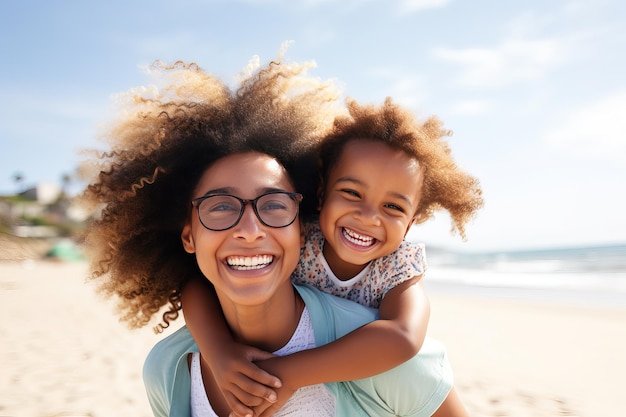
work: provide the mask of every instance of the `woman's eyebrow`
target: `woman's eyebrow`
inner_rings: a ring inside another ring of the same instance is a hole
[[[236,195],[238,190],[234,187],[223,187],[219,188],[213,189],[207,191],[202,197],[206,196],[218,194],[225,194]],[[270,192],[279,191],[283,191],[288,192],[285,189],[277,187],[263,187],[256,190],[257,195],[261,195]]]
[[[208,190],[205,194],[204,192],[203,197],[215,194],[233,194],[236,190],[232,187],[221,187],[223,188],[219,188]]]

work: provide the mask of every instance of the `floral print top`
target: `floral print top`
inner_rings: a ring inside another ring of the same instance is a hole
[[[292,276],[293,281],[300,284],[309,284],[325,292],[345,298],[366,306],[378,308],[382,299],[388,291],[397,285],[415,276],[421,275],[427,270],[424,245],[403,241],[398,249],[386,256],[372,260],[366,268],[353,278],[346,281],[341,281],[333,274],[324,257],[322,252],[325,240],[320,230],[319,223],[315,222],[306,225],[306,242],[297,267]]]

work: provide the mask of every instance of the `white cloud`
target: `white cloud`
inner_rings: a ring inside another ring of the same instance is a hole
[[[424,102],[424,98],[427,93],[426,83],[421,75],[396,68],[384,68],[380,67],[371,69],[367,71],[368,76],[377,80],[373,85],[380,85],[381,95],[374,98],[378,100],[388,96],[392,96],[395,102],[404,106],[417,110],[418,105]]]
[[[313,48],[321,47],[325,45],[330,45],[336,37],[336,30],[330,25],[327,22],[319,20],[312,20],[301,28],[302,32],[303,43],[308,47]]]
[[[16,91],[6,88],[4,98],[11,104],[0,118],[0,133],[10,140],[17,140],[36,141],[46,137],[48,141],[54,138],[65,138],[69,132],[74,130],[79,126],[89,125],[98,115],[102,115],[106,110],[100,100],[87,97],[68,91],[64,96],[50,95],[28,91]],[[38,120],[34,124],[33,120]]]
[[[256,7],[274,7],[287,8],[291,10],[304,11],[309,11],[313,9],[320,9],[326,7],[331,6],[335,12],[340,8],[342,11],[358,9],[369,3],[381,0],[345,0],[338,2],[335,0],[240,0],[241,3],[252,5]],[[232,0],[224,0],[225,3]]]
[[[540,79],[546,76],[550,71],[559,66],[568,58],[569,50],[566,43],[557,39],[530,40],[510,39],[493,48],[475,48],[457,49],[439,48],[434,51],[436,57],[446,61],[460,65],[464,69],[458,80],[460,84],[472,87],[498,87],[516,82]]]
[[[428,9],[439,8],[446,6],[448,4],[448,0],[401,0],[399,6],[399,11],[404,14],[409,13],[413,13]]]
[[[626,137],[624,133],[626,129],[626,91],[621,91],[598,100],[584,107],[573,110],[560,121],[558,125],[549,130],[543,137],[547,144],[556,150],[565,152],[582,159],[626,161]]]
[[[464,115],[483,115],[489,113],[493,107],[493,103],[489,100],[464,100],[466,101],[461,101],[454,104],[451,109],[451,114]]]
[[[207,54],[216,47],[212,42],[201,42],[193,33],[186,31],[182,31],[174,34],[150,35],[131,35],[119,33],[115,33],[110,35],[112,41],[130,47],[138,56],[148,57],[150,63],[156,58],[166,60],[179,59],[191,55],[197,56],[197,51],[206,51]]]

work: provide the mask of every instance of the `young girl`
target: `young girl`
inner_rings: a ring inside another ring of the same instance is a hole
[[[423,248],[403,240],[411,225],[428,220],[437,209],[446,209],[463,239],[465,225],[482,205],[481,191],[478,181],[457,167],[443,138],[447,133],[435,117],[422,124],[416,123],[411,114],[387,100],[382,107],[360,106],[354,101],[348,103],[350,116],[336,119],[333,132],[323,140],[320,154],[322,183],[320,187],[319,222],[308,223],[305,247],[293,278],[295,282],[312,284],[322,290],[379,309],[380,318],[325,346],[274,359],[267,353],[235,343],[225,329],[210,288],[198,280],[190,282],[183,290],[182,297],[186,322],[235,415],[269,415],[280,407],[297,388],[320,383],[360,379],[386,371],[416,355],[424,342],[429,315],[429,305],[420,280],[425,270]],[[435,416],[464,416],[465,411],[453,389]]]

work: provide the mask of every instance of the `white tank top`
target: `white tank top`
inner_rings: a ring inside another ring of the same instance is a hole
[[[331,417],[335,415],[335,400],[333,396],[326,388],[324,384],[319,384],[299,388],[288,401],[274,416],[279,417]],[[212,408],[206,394],[202,379],[200,363],[200,356],[199,352],[193,352],[190,371],[191,377],[191,417],[218,417]],[[297,328],[289,342],[282,348],[273,353],[279,356],[284,356],[299,351],[316,347],[313,330],[308,310],[305,306]]]

